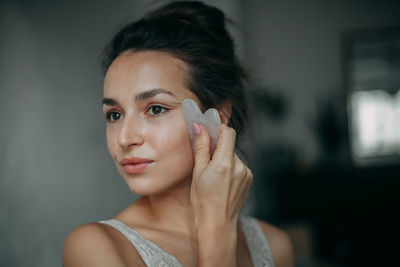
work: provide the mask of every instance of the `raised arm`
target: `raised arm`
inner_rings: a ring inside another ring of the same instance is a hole
[[[205,128],[201,125],[193,131],[197,133],[194,145],[195,164],[191,190],[191,202],[193,206],[195,219],[195,224],[197,231],[198,257],[199,266],[217,266],[219,267],[228,266],[232,267],[237,266],[236,253],[237,255],[237,227],[240,211],[242,207],[253,178],[252,173],[234,152],[236,135],[234,129],[222,124],[219,139],[216,149],[210,160],[210,138]]]

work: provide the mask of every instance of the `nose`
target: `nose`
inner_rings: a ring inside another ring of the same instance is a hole
[[[143,126],[140,118],[136,118],[136,117],[137,116],[133,115],[132,116],[128,116],[123,119],[123,123],[119,136],[118,141],[120,146],[127,150],[129,150],[133,148],[134,147],[139,146],[144,143],[143,134]]]

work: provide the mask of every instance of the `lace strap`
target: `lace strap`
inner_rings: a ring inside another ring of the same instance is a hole
[[[247,244],[250,252],[254,267],[274,267],[274,264],[269,246],[266,238],[258,222],[255,218],[249,217],[240,217],[242,228],[245,235]]]
[[[171,255],[163,251],[160,247],[153,243],[144,238],[145,237],[135,230],[127,226],[118,220],[111,219],[109,220],[103,220],[98,222],[109,225],[113,227],[118,230],[128,238],[132,244],[137,250],[147,267],[159,267],[163,266],[178,267],[182,267],[182,265]]]

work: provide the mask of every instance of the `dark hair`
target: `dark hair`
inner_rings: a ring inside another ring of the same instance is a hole
[[[199,99],[205,109],[218,106],[228,100],[232,105],[232,111],[229,125],[235,129],[238,137],[243,131],[244,125],[247,120],[247,106],[245,90],[245,82],[246,76],[236,57],[234,49],[234,43],[226,28],[227,19],[221,10],[198,1],[176,1],[167,4],[146,15],[141,19],[122,28],[105,48],[103,64],[105,73],[114,59],[126,50],[139,51],[151,50],[169,53],[184,61],[188,65],[189,73],[187,80],[187,86]]]

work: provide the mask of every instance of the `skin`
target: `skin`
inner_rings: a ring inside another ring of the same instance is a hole
[[[106,74],[104,84],[104,100],[103,111],[108,120],[106,132],[108,149],[120,174],[132,191],[142,197],[120,213],[115,218],[136,230],[174,257],[184,266],[252,266],[249,252],[238,220],[240,211],[253,177],[252,173],[241,161],[234,152],[236,132],[227,125],[231,111],[229,102],[219,107],[222,125],[218,143],[214,154],[210,155],[210,137],[203,126],[199,124],[200,134],[196,136],[193,151],[180,108],[181,102],[187,98],[194,99],[201,106],[196,96],[186,87],[187,67],[185,63],[169,54],[155,51],[137,52],[125,52],[115,59]],[[108,225],[93,223],[80,226],[71,233],[66,240],[63,253],[63,266],[145,266],[137,252],[122,234]],[[268,239],[276,266],[294,266],[292,248],[289,240],[283,232],[264,222],[259,222]],[[141,174],[127,174],[120,164],[121,159],[133,156],[154,160],[152,164]],[[154,92],[151,96],[143,97],[150,91]],[[154,88],[164,90],[155,92]]]

